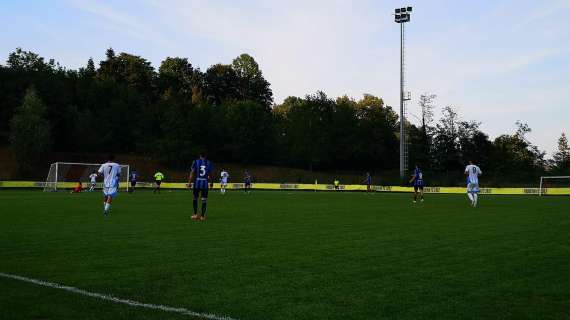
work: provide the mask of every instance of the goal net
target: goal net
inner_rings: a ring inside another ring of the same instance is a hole
[[[56,163],[51,164],[44,186],[44,191],[57,191],[63,189],[73,188],[78,182],[82,182],[84,188],[90,186],[90,180],[89,176],[100,168],[101,164],[79,163],[56,162]],[[128,191],[129,165],[121,165],[121,172],[119,188]],[[98,176],[96,188],[102,188],[102,178]]]
[[[540,179],[539,189],[538,192],[539,196],[548,195],[557,195],[570,194],[570,176],[542,176]]]

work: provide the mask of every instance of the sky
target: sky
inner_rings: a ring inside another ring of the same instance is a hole
[[[551,155],[562,132],[570,133],[570,0],[529,1],[525,0],[455,0],[405,1],[385,0],[202,0],[99,0],[30,0],[25,1],[3,1],[0,6],[0,61],[4,65],[8,54],[18,47],[35,52],[46,58],[53,58],[63,66],[73,68],[83,67],[91,56],[96,61],[103,60],[106,48],[139,55],[151,61],[156,69],[167,56],[188,57],[193,65],[203,70],[216,63],[229,63],[241,53],[248,53],[256,59],[273,90],[276,104],[288,96],[303,96],[321,90],[331,97],[346,95],[359,99],[365,93],[381,96],[388,105],[399,108],[399,26],[393,20],[394,7],[413,6],[411,22],[406,25],[406,86],[412,98],[409,104],[410,120],[414,122],[419,114],[418,99],[422,93],[436,93],[436,116],[447,104],[456,107],[461,119],[481,122],[481,129],[493,138],[502,134],[513,134],[516,120],[525,121],[532,129],[529,140]]]

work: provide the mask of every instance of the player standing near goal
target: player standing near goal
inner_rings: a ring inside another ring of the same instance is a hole
[[[157,193],[157,191],[160,195],[160,187],[163,179],[165,178],[163,174],[159,171],[158,171],[154,174],[155,182],[155,188],[153,191],[153,193]]]
[[[130,177],[129,177],[131,188],[129,189],[129,193],[133,193],[135,190],[137,182],[138,176],[138,175],[137,171],[133,169],[130,173]]]
[[[201,153],[198,160],[197,159],[192,163],[188,186],[193,188],[193,210],[194,214],[190,217],[194,220],[205,220],[208,193],[210,178],[210,174],[212,170],[212,163],[206,159],[205,153]],[[201,197],[202,206],[201,207],[201,216],[198,215],[198,198]]]
[[[110,155],[107,162],[100,167],[98,171],[99,175],[103,175],[104,179],[103,185],[104,211],[104,215],[106,216],[110,213],[111,204],[114,198],[118,194],[119,180],[121,173],[121,169],[119,165],[114,160],[114,156]]]
[[[221,194],[225,194],[228,182],[229,177],[229,173],[223,169],[222,170],[220,176],[220,190]]]
[[[89,175],[90,181],[90,187],[89,191],[91,192],[94,191],[94,190],[96,186],[96,180],[98,175],[96,171],[94,171]]]
[[[250,193],[251,191],[251,183],[252,179],[250,173],[246,170],[244,174],[244,190],[246,193]]]
[[[418,165],[416,165],[415,168],[414,173],[411,177],[410,183],[413,183],[414,191],[413,203],[416,203],[419,194],[422,203],[424,200],[424,192],[423,194],[424,186],[423,174],[422,172]]]
[[[477,207],[479,188],[479,183],[478,178],[482,173],[481,169],[470,160],[468,165],[466,167],[464,172],[467,177],[467,194],[470,200],[473,207]]]

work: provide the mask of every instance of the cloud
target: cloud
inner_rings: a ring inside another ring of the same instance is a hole
[[[162,45],[169,45],[169,42],[167,41],[154,29],[149,24],[145,24],[142,20],[113,7],[105,4],[101,1],[89,0],[68,0],[69,4],[78,9],[101,19],[99,26],[102,29],[108,30],[118,34],[124,34],[139,40],[153,42]]]

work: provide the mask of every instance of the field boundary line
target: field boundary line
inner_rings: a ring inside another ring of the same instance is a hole
[[[108,294],[104,294],[88,291],[74,287],[26,277],[17,275],[4,273],[0,272],[0,277],[16,280],[42,286],[61,290],[85,296],[120,304],[128,305],[134,307],[158,310],[166,312],[175,313],[183,315],[191,316],[203,319],[214,320],[238,320],[227,316],[222,316],[214,314],[197,312],[181,307],[173,307],[164,305],[147,303],[140,302],[128,299],[119,298]]]

